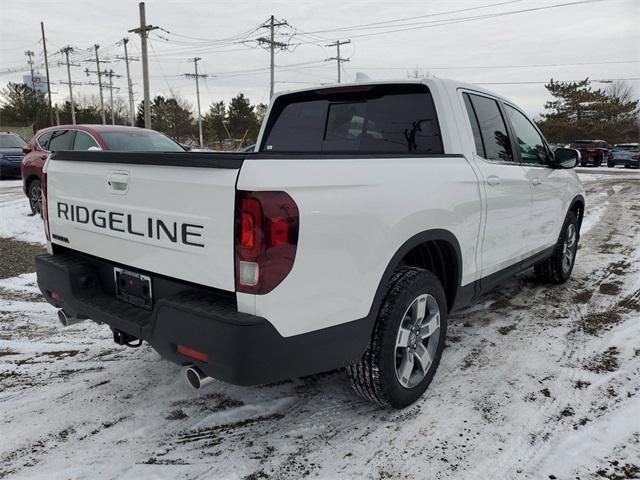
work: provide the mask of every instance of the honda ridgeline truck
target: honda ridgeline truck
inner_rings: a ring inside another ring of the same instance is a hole
[[[136,346],[145,340],[166,358],[186,367],[187,380],[196,388],[214,378],[240,385],[260,384],[345,367],[357,393],[379,404],[399,408],[418,400],[432,380],[442,355],[448,316],[500,282],[531,266],[543,283],[567,282],[573,269],[585,204],[584,192],[574,170],[580,154],[571,148],[552,151],[534,123],[512,102],[475,86],[439,79],[345,85],[283,93],[274,98],[262,126],[254,153],[148,153],[56,151],[45,166],[43,214],[49,253],[37,257],[38,285],[49,303],[59,308],[59,317],[65,326],[87,318],[110,327],[118,344]]]

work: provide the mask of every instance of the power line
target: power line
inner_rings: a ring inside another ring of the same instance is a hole
[[[448,70],[471,69],[475,70],[480,69],[523,68],[553,67],[574,66],[585,66],[602,65],[617,64],[640,63],[640,60],[621,60],[619,61],[582,62],[562,63],[534,64],[498,65],[485,65],[433,66],[429,66],[427,70]],[[406,67],[394,66],[382,67],[360,66],[358,68],[369,70],[408,70],[415,67]]]
[[[320,33],[329,33],[334,32],[359,30],[373,28],[378,28],[377,25],[387,25],[387,27],[391,27],[394,25],[388,25],[394,23],[415,20],[421,18],[427,18],[465,12],[468,11],[490,8],[524,1],[526,0],[511,0],[491,4],[487,4],[479,6],[447,11],[428,14],[381,21],[334,28],[330,29],[317,30],[308,32],[300,32],[308,35]]]
[[[539,84],[548,84],[549,80],[545,81],[526,81],[504,82],[473,82],[474,84],[479,85],[516,85]],[[635,81],[640,80],[640,77],[632,77],[630,78],[620,78],[598,79],[589,79],[590,82],[597,83],[611,83],[615,81]],[[580,82],[585,79],[573,80],[554,80],[554,81],[563,83]]]

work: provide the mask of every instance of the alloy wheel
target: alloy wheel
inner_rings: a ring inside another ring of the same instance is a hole
[[[404,388],[412,388],[418,385],[425,377],[435,357],[438,344],[438,332],[440,328],[440,312],[437,301],[432,295],[423,294],[415,298],[406,311],[404,315],[397,335],[395,348],[396,374],[398,380]]]

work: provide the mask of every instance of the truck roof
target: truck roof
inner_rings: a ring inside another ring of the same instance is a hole
[[[424,84],[428,86],[438,83],[444,86],[456,88],[462,88],[476,91],[488,94],[501,99],[509,103],[514,103],[507,98],[494,92],[477,85],[450,79],[435,77],[430,77],[422,79],[371,80],[359,81],[345,83],[324,84],[320,86],[287,90],[276,92],[275,97],[295,93],[335,88],[340,88],[372,85],[370,86],[393,84]]]

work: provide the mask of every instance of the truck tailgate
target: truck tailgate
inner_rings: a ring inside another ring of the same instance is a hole
[[[46,164],[47,202],[51,242],[129,267],[230,291],[235,290],[234,269],[234,224],[235,184],[242,161],[242,156],[220,154],[180,153],[175,154],[106,152],[56,152]]]

